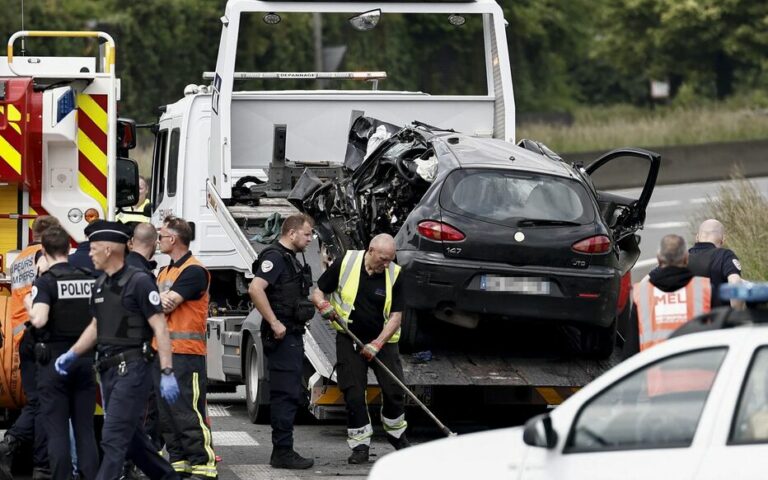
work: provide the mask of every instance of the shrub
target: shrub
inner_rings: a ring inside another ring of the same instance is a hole
[[[721,186],[716,196],[708,198],[702,209],[693,216],[691,221],[692,235],[694,239],[699,224],[705,219],[714,218],[720,221],[725,226],[725,246],[733,250],[739,258],[742,266],[742,276],[746,279],[756,281],[768,281],[768,251],[765,247],[768,242],[768,201],[755,184],[742,176],[738,171],[732,176],[734,182]]]

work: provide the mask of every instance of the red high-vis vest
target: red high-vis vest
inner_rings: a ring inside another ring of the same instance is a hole
[[[665,340],[670,336],[672,332],[696,316],[711,311],[711,290],[710,279],[703,277],[693,277],[685,287],[673,292],[665,292],[652,285],[647,277],[633,286],[633,300],[638,315],[639,347],[641,351]]]

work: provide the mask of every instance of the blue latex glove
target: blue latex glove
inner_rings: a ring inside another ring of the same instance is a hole
[[[175,375],[172,373],[167,375],[161,373],[160,388],[160,392],[162,397],[168,404],[172,404],[176,401],[180,394],[179,387]]]
[[[66,352],[58,357],[55,362],[55,369],[58,374],[63,375],[68,375],[68,370],[77,358],[78,357],[71,349]]]

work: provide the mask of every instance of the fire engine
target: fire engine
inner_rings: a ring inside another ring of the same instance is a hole
[[[128,150],[135,146],[135,124],[129,120],[117,120],[117,105],[120,95],[120,83],[115,74],[115,42],[107,33],[94,31],[80,32],[52,31],[19,31],[8,39],[7,57],[0,59],[0,319],[4,339],[13,338],[10,322],[4,321],[9,314],[8,296],[14,279],[9,269],[17,253],[31,242],[30,226],[38,215],[55,215],[75,242],[86,240],[83,231],[90,219],[113,219],[116,208],[134,205],[138,198],[138,166],[127,157]],[[29,39],[87,38],[99,43],[99,55],[92,57],[44,57],[16,55],[14,51],[17,41],[25,42]],[[19,358],[13,342],[7,341],[0,352],[0,408],[18,409],[24,402],[18,368]]]

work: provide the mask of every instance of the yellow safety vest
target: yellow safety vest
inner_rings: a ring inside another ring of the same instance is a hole
[[[150,218],[142,214],[146,206],[150,203],[150,199],[146,199],[143,203],[137,207],[131,207],[122,209],[122,211],[116,215],[115,220],[123,223],[136,222],[149,222]]]
[[[351,250],[346,252],[342,261],[338,286],[335,292],[331,295],[330,302],[339,317],[347,323],[351,323],[350,317],[359,287],[361,271],[365,252],[364,250]],[[392,301],[392,292],[394,284],[402,268],[391,261],[385,273],[385,301],[383,313],[384,324],[388,323]],[[389,343],[398,343],[400,336],[400,329],[389,339]],[[334,328],[339,331],[343,331],[342,327],[335,322],[331,322]]]

